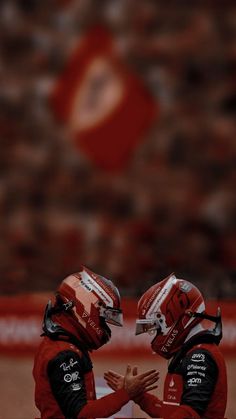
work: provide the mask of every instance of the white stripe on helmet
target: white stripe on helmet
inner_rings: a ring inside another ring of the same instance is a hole
[[[102,300],[105,304],[106,306],[113,307],[113,301],[111,297],[95,280],[84,270],[81,273],[80,271],[81,279],[80,283],[83,288],[84,288],[89,292],[95,291],[96,293]]]
[[[147,312],[146,317],[147,318],[152,317],[153,314],[159,311],[160,306],[170,291],[174,283],[175,284],[177,281],[177,279],[175,275],[171,275],[171,276],[167,281],[160,293],[159,293],[155,299]]]

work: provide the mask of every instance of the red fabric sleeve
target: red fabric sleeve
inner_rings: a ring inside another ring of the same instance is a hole
[[[184,419],[189,418],[196,419],[200,419],[200,417],[195,410],[194,410],[189,406],[186,405],[176,406],[174,413],[171,413],[166,405],[154,395],[148,393],[144,393],[144,394],[134,399],[134,401],[139,404],[142,410],[146,412],[150,416],[154,418],[160,417],[166,419]]]
[[[97,418],[108,417],[120,410],[122,406],[126,404],[130,399],[129,395],[125,389],[120,389],[99,399],[95,400],[88,400],[86,405],[83,407],[77,416],[77,419],[82,418],[90,418],[95,417]]]
[[[176,411],[169,416],[168,417],[168,419],[191,419],[189,418],[196,419],[200,419],[200,417],[196,411],[194,410],[189,406],[186,405],[176,406]],[[167,418],[166,416],[162,416],[165,418]]]
[[[143,393],[142,395],[134,399],[134,400],[141,408],[144,411],[150,416],[156,418],[161,417],[161,411],[163,404],[157,397],[151,394],[147,393]]]

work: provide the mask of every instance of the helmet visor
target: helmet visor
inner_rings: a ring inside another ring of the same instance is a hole
[[[138,335],[144,333],[154,334],[155,331],[161,332],[161,327],[159,322],[158,319],[154,319],[150,318],[151,319],[140,319],[136,320],[136,326],[135,335]]]
[[[105,307],[101,306],[100,309],[100,316],[108,323],[118,326],[123,326],[123,315],[122,310],[109,307]]]

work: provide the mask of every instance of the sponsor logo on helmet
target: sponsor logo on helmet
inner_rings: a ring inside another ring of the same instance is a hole
[[[113,307],[113,301],[111,296],[109,295],[111,291],[107,286],[105,291],[102,286],[100,286],[97,282],[98,277],[94,274],[91,273],[91,275],[84,270],[80,273],[81,278],[80,282],[81,286],[90,292],[95,292],[102,301],[108,306]]]
[[[142,308],[141,315],[143,315],[144,316],[147,310],[148,309],[149,309],[159,292],[160,292],[161,288],[160,285],[153,293],[151,296],[146,298],[143,303]]]
[[[89,317],[87,321],[88,324],[95,330],[98,335],[102,335],[103,332],[90,317]]]
[[[184,281],[180,283],[180,287],[179,287],[182,292],[187,293],[191,291],[192,287],[192,285],[191,284]]]
[[[150,315],[158,311],[159,311],[161,305],[171,290],[172,286],[177,282],[177,277],[176,279],[175,275],[171,275],[162,289],[157,295],[156,299],[154,300],[147,313],[147,315]]]
[[[83,287],[90,292],[91,292],[93,288],[92,288],[91,284],[89,284],[88,280],[86,283],[82,278],[81,280],[81,286]]]
[[[168,352],[168,350],[171,346],[173,342],[178,334],[178,330],[176,329],[174,329],[167,341],[165,345],[162,346],[161,350],[164,352]]]
[[[102,292],[104,291],[107,297],[107,298],[111,299],[112,303],[112,307],[113,307],[113,300],[112,300],[115,296],[115,299],[120,297],[118,289],[115,287],[112,281],[100,275],[97,275],[93,273],[91,273],[92,278],[95,280],[96,284]],[[111,303],[108,303],[109,306]]]
[[[102,335],[103,332],[94,321],[90,318],[88,313],[84,311],[82,314],[82,318],[86,318],[86,323],[95,330],[98,335]]]

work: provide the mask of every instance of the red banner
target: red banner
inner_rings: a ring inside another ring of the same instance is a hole
[[[157,103],[138,77],[126,66],[116,50],[112,37],[108,30],[102,27],[95,26],[85,33],[69,58],[62,75],[60,75],[56,83],[51,96],[51,108],[57,120],[67,126],[76,148],[84,153],[95,166],[105,170],[117,171],[126,167],[132,157],[134,151],[153,122],[157,114]]]
[[[44,310],[46,303],[52,296],[43,294],[32,294],[10,297],[0,297],[0,354],[17,355],[33,355],[40,341],[41,327]],[[122,305],[124,313],[124,328],[112,327],[112,337],[110,342],[95,353],[97,357],[110,356],[118,357],[125,356],[133,357],[142,355],[142,357],[151,356],[150,342],[152,338],[145,334],[138,336],[134,336],[135,324],[135,317],[137,301],[133,299],[124,299]],[[207,303],[207,309],[209,313],[215,314],[218,306],[220,306],[222,311],[223,327],[223,339],[221,345],[222,350],[226,354],[236,355],[236,301],[227,302],[223,301],[219,302],[211,301]]]

